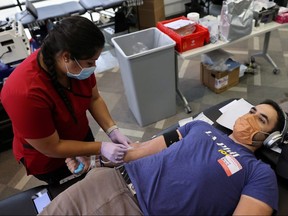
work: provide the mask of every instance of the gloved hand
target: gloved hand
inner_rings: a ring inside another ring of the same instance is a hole
[[[119,143],[123,144],[129,148],[130,146],[129,144],[133,142],[127,137],[122,134],[118,128],[114,129],[112,132],[111,131],[108,135],[112,142],[117,143]]]
[[[125,154],[127,150],[127,146],[123,145],[125,144],[120,144],[108,142],[102,142],[101,149],[101,154],[106,158],[114,163],[123,163],[123,159]]]
[[[72,173],[76,175],[80,175],[88,171],[88,170],[90,166],[90,157],[83,156],[79,156],[75,158],[66,158],[66,160],[65,161],[68,168],[71,172]]]

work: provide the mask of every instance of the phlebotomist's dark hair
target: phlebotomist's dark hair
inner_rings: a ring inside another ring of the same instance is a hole
[[[48,72],[55,88],[62,99],[73,118],[77,124],[77,120],[73,108],[70,101],[67,96],[63,86],[59,83],[57,79],[56,67],[56,55],[61,51],[66,51],[70,53],[70,58],[73,60],[83,60],[88,59],[94,56],[96,52],[104,47],[105,42],[104,35],[96,25],[88,19],[80,16],[71,16],[60,21],[54,25],[52,30],[48,34],[46,38],[45,38],[41,47],[41,51],[43,56],[43,60],[48,69]]]

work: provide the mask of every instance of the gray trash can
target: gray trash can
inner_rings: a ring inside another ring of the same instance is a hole
[[[175,41],[165,34],[153,26],[152,28],[143,30],[112,38],[112,42],[115,47],[116,56],[118,59],[123,83],[129,107],[140,126],[145,126],[176,114],[176,99],[175,76],[175,50],[174,52]]]

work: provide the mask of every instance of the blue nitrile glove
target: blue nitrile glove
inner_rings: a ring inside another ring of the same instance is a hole
[[[127,150],[127,146],[126,146],[123,144],[114,143],[108,142],[102,142],[101,149],[101,154],[109,160],[114,163],[123,163],[123,159],[125,154]]]
[[[111,132],[108,135],[112,142],[116,143],[120,143],[126,145],[124,146],[130,147],[130,145],[129,144],[133,142],[127,137],[122,134],[118,128],[117,128],[115,129]]]

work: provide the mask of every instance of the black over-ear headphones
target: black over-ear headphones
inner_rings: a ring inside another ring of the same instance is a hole
[[[268,148],[272,148],[273,147],[277,144],[277,145],[283,142],[284,137],[288,130],[288,123],[287,114],[282,110],[284,118],[284,126],[282,132],[278,131],[276,131],[270,134],[263,142],[264,146]]]

